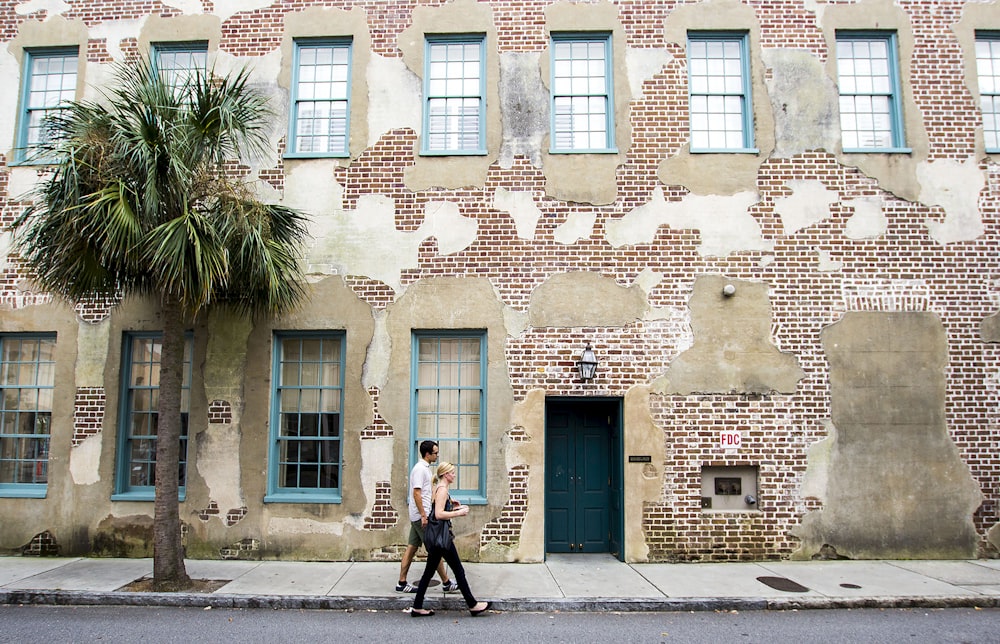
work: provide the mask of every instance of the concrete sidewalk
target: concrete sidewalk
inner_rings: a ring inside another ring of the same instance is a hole
[[[833,561],[685,564],[624,564],[607,555],[550,555],[544,564],[465,563],[470,585],[479,599],[490,600],[497,610],[555,611],[667,611],[893,607],[1000,607],[1000,560],[912,561]],[[294,608],[403,610],[410,605],[414,596],[393,592],[400,565],[395,562],[307,562],[190,560],[185,564],[191,578],[228,581],[212,593],[171,593],[127,592],[121,588],[152,573],[151,559],[0,557],[0,604],[117,605],[150,605],[237,608]],[[424,606],[441,610],[465,610],[460,593],[444,595],[436,578]],[[423,567],[418,560],[411,569],[410,582],[415,582]]]

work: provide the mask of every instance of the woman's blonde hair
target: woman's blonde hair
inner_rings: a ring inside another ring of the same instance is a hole
[[[438,466],[434,478],[434,483],[436,483],[445,475],[456,470],[455,466],[448,462],[441,462]]]

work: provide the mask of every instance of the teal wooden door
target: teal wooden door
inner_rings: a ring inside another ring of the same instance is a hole
[[[611,538],[612,484],[611,478],[612,440],[611,416],[607,412],[607,404],[555,402],[548,405],[546,411],[546,551],[556,553],[583,552],[608,552]]]

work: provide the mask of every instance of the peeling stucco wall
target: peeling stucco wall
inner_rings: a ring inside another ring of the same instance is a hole
[[[771,308],[765,284],[730,279],[720,276],[700,276],[696,280],[690,303],[694,345],[675,359],[662,377],[653,382],[653,391],[657,393],[768,393],[772,392],[793,393],[804,374],[794,355],[780,352],[771,339]],[[722,291],[727,286],[735,287],[733,294],[728,296]]]
[[[947,341],[942,323],[934,313],[916,312],[887,313],[852,312],[822,332],[823,347],[831,366],[830,377],[832,422],[830,437],[809,451],[809,473],[815,481],[805,483],[803,489],[823,502],[823,508],[808,513],[793,532],[802,542],[796,558],[809,559],[827,545],[847,558],[975,558],[979,540],[971,517],[983,497],[947,431],[944,406]]]
[[[627,288],[619,286],[613,278],[594,272],[557,273],[536,288],[532,293],[528,322],[534,327],[622,326],[642,318],[647,307],[645,292],[638,285]]]

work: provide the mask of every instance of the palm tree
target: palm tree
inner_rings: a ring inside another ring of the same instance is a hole
[[[42,159],[53,167],[31,196],[33,202],[14,225],[17,232],[15,247],[43,288],[72,302],[93,298],[153,297],[158,301],[163,325],[155,475],[154,528],[154,586],[160,590],[177,590],[191,585],[184,566],[178,503],[182,371],[185,329],[214,305],[232,306],[243,315],[277,314],[292,308],[305,293],[298,261],[300,244],[306,233],[305,216],[289,208],[261,202],[234,170],[236,160],[264,152],[271,115],[264,96],[249,85],[247,69],[224,78],[200,71],[175,82],[162,77],[149,59],[134,59],[117,65],[114,84],[95,102],[70,102],[47,122],[47,140],[38,148]]]

